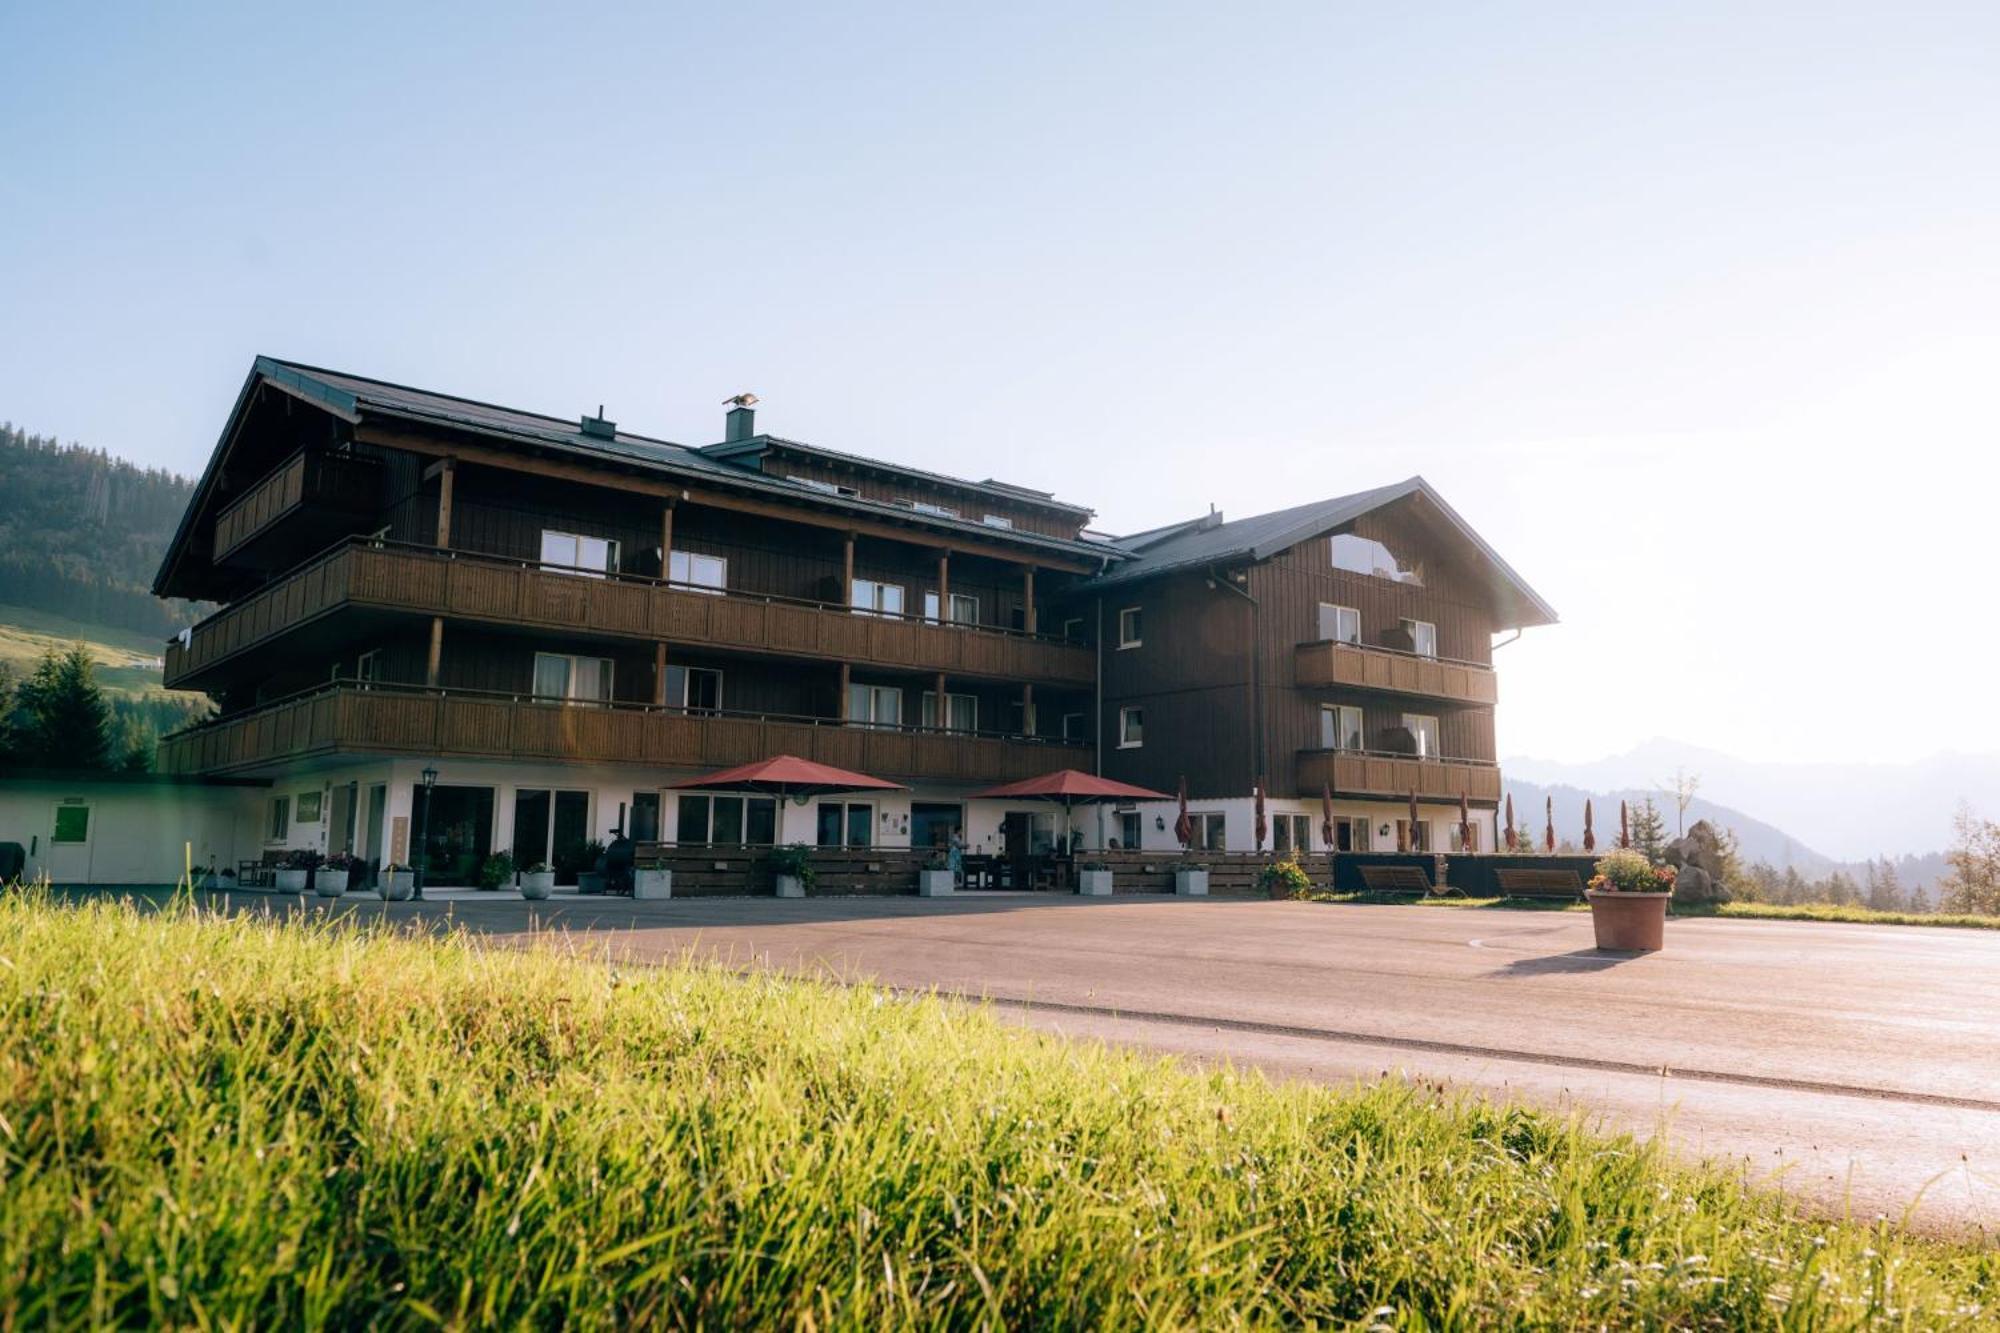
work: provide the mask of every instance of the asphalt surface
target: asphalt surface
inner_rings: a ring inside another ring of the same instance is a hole
[[[1671,921],[1666,951],[1641,957],[1597,954],[1585,913],[1131,897],[1096,900],[1028,894],[978,894],[949,899],[554,900],[536,905],[494,895],[388,908],[351,897],[342,909],[440,917],[513,941],[568,931],[572,944],[640,961],[697,957],[992,1000],[1001,1015],[1045,1029],[1329,1083],[1396,1075],[1436,1080],[1589,1116],[1643,1136],[1662,1135],[1684,1157],[1727,1162],[1820,1212],[1870,1219],[1881,1213],[1930,1231],[2000,1235],[2000,931],[1713,919]]]

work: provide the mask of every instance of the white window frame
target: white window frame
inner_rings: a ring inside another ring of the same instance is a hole
[[[934,690],[922,692],[920,707],[923,728],[963,733],[975,733],[979,730],[978,715],[978,697],[973,694],[946,692],[945,720],[942,725],[936,720],[937,694]],[[954,725],[953,717],[962,702],[969,714],[969,726]]]
[[[1014,530],[1015,524],[1012,518],[990,512],[983,515],[982,522],[984,526],[1002,530]]]
[[[1294,813],[1278,813],[1271,816],[1272,828],[1272,851],[1284,850],[1295,856],[1313,853],[1312,821],[1310,815]],[[1287,846],[1280,848],[1279,832],[1282,828],[1285,832]]]
[[[597,537],[558,529],[543,528],[540,537],[540,565],[550,571],[578,577],[602,578],[618,572],[620,563],[620,544],[617,539]],[[586,542],[600,544],[604,550],[605,562],[602,568],[584,563]],[[569,559],[551,558],[551,539],[569,542]]]
[[[903,502],[912,511],[930,516],[957,519],[962,517],[961,511],[954,507],[934,502],[914,500],[908,500]]]
[[[1421,759],[1441,759],[1441,734],[1438,716],[1414,713],[1403,713],[1402,724],[1405,729],[1409,730],[1417,742],[1417,757]],[[1440,748],[1438,753],[1429,752],[1425,744],[1425,729],[1413,724],[1421,722],[1429,724],[1428,733]]]
[[[1400,620],[1401,625],[1411,634],[1412,650],[1416,655],[1434,660],[1438,657],[1437,627],[1435,623],[1405,617]],[[1426,634],[1418,631],[1426,631],[1428,639],[1428,651],[1424,645]]]
[[[1367,749],[1365,711],[1359,706],[1344,704],[1321,704],[1321,748],[1326,750],[1347,751],[1359,751]],[[1350,716],[1355,723],[1353,734],[1360,736],[1360,744],[1352,746],[1342,743],[1350,733],[1346,725]],[[1328,716],[1332,714],[1331,732],[1334,744],[1326,744],[1329,732]]]
[[[786,480],[822,493],[851,497],[860,494],[856,488],[801,476],[787,474]]]
[[[1364,852],[1371,849],[1373,837],[1371,818],[1362,816],[1336,816],[1334,820],[1335,839],[1327,851],[1339,851],[1339,833],[1344,828],[1348,831],[1350,846],[1347,850],[1353,852]]]
[[[833,799],[814,801],[814,845],[846,848],[857,847],[872,847],[877,845],[877,814],[875,802],[869,801],[851,801]],[[819,841],[821,812],[830,807],[840,808],[841,841],[834,844],[827,844]],[[868,840],[863,843],[855,843],[848,840],[853,812],[858,809],[867,811]]]
[[[900,729],[903,725],[903,690],[898,686],[874,684],[863,682],[850,682],[848,702],[848,725],[887,729]],[[879,716],[879,703],[885,697],[895,697],[895,719],[884,721]],[[857,716],[854,704],[857,696],[867,699],[867,717]]]
[[[774,797],[724,792],[679,791],[675,804],[675,845],[710,847],[758,847],[775,845],[781,830],[783,813],[782,803]],[[688,842],[681,818],[681,801],[687,798],[698,798],[706,802],[705,810],[706,824],[701,842]],[[744,836],[742,841],[723,843],[714,841],[717,808],[725,802],[737,806],[737,823]],[[752,807],[767,802],[772,803],[772,842],[752,842],[748,840],[748,816]],[[661,817],[664,821],[664,808],[663,802]]]
[[[1145,821],[1142,813],[1135,810],[1115,812],[1119,827],[1119,837],[1122,848],[1128,850],[1143,850],[1143,838]]]
[[[1061,636],[1064,640],[1071,642],[1082,642],[1084,638],[1083,630],[1085,625],[1084,619],[1080,617],[1070,617],[1063,620]]]
[[[1227,819],[1221,812],[1190,811],[1190,819],[1194,836],[1189,845],[1190,850],[1222,852],[1227,851]]]
[[[1334,603],[1320,602],[1318,606],[1319,622],[1318,631],[1322,641],[1344,642],[1358,645],[1362,643],[1362,631],[1361,614],[1357,608]],[[1343,617],[1351,617],[1353,630],[1352,637],[1344,636],[1341,631]],[[1326,623],[1329,611],[1334,613],[1334,633],[1328,636]]]
[[[1061,738],[1066,741],[1085,741],[1089,739],[1088,714],[1083,712],[1072,712],[1061,715]]]
[[[1142,748],[1144,743],[1144,706],[1121,706],[1119,712],[1118,749]],[[1135,729],[1135,722],[1137,739],[1131,739]]]
[[[607,704],[615,700],[615,660],[592,655],[554,653],[538,650],[534,654],[530,686],[530,696],[538,700],[564,703],[569,705],[592,704]],[[566,671],[564,694],[558,695],[541,693],[538,688],[541,674],[541,663],[544,659],[564,661]],[[596,696],[580,696],[574,692],[578,678],[577,665],[585,660],[598,663],[602,691]]]
[[[377,680],[379,671],[380,653],[379,649],[369,649],[358,654],[356,662],[355,680],[357,684],[365,686]]]
[[[979,623],[979,599],[975,594],[949,593],[949,618],[942,622],[954,626],[977,627]],[[940,599],[937,590],[926,590],[924,594],[924,605],[923,618],[931,624],[939,624]]]
[[[718,596],[726,592],[728,585],[728,558],[690,550],[674,549],[668,553],[668,582],[683,589]]]
[[[287,794],[271,797],[267,806],[267,821],[265,843],[270,844],[282,844],[288,840],[290,827],[291,796]]]
[[[891,618],[903,618],[907,607],[907,585],[879,580],[857,577],[851,581],[848,598],[850,611],[857,615]],[[894,609],[885,608],[885,593],[894,590],[896,605]],[[865,593],[869,600],[864,604],[860,599]]]
[[[694,707],[691,703],[693,676],[698,673],[714,677],[716,703],[711,707],[701,705],[701,716],[720,715],[724,709],[725,675],[721,668],[668,665],[668,672],[680,671],[679,699],[669,699],[669,705],[688,711]]]
[[[1118,649],[1122,650],[1136,648],[1143,645],[1143,608],[1137,605],[1121,608],[1117,614]],[[1129,630],[1127,620],[1128,616],[1133,618]]]

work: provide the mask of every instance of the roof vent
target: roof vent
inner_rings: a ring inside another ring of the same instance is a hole
[[[580,422],[580,429],[582,434],[589,437],[603,439],[615,439],[617,431],[616,423],[603,417],[604,407],[600,404],[596,415],[583,415]]]
[[[754,415],[754,406],[760,401],[754,393],[744,392],[723,401],[731,409],[726,415],[725,443],[734,443],[747,440],[755,436]]]

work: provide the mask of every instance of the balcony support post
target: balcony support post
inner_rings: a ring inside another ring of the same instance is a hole
[[[1038,615],[1035,597],[1035,566],[1027,565],[1023,569],[1024,629],[1031,634],[1037,633]]]
[[[663,506],[661,520],[661,535],[659,576],[663,581],[670,578],[671,558],[675,509],[675,501],[669,498]]]
[[[949,583],[949,553],[940,551],[937,562],[937,573],[939,608],[939,624],[948,624],[952,622]],[[940,687],[940,699],[943,691]]]
[[[1036,731],[1033,714],[1034,708],[1034,688],[1032,683],[1024,683],[1022,687],[1022,724],[1021,735],[1032,736]]]
[[[455,460],[446,457],[437,464],[440,484],[435,544],[438,549],[449,549],[451,542],[452,513],[455,471]]]
[[[441,656],[443,629],[443,618],[434,616],[431,622],[426,671],[426,685],[431,688],[436,688],[440,681]]]
[[[941,731],[949,727],[949,716],[946,695],[947,680],[944,671],[938,671],[935,676],[934,689],[936,703],[934,708],[933,725]]]
[[[845,534],[843,542],[843,568],[842,599],[844,606],[853,607],[853,589],[856,540],[857,533],[850,531]]]
[[[667,703],[667,645],[663,642],[655,644],[655,704],[664,707]]]
[[[851,665],[845,661],[839,664],[838,681],[838,718],[844,724],[850,721],[850,713],[849,700],[851,680]]]

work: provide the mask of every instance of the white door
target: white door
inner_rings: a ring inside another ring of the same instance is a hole
[[[91,878],[91,848],[96,831],[93,805],[81,799],[67,799],[55,806],[52,815],[46,855],[42,859],[43,866],[51,881],[58,884],[88,884]]]

